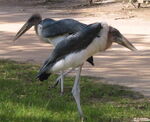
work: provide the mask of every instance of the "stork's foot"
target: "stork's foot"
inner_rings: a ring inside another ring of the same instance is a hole
[[[64,92],[61,92],[60,95],[63,96],[64,94]]]
[[[87,117],[84,116],[80,116],[80,118],[81,122],[83,122],[87,120]]]

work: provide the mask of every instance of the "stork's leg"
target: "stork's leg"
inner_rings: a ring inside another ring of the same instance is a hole
[[[60,83],[61,87],[61,95],[63,95],[64,89],[64,78],[63,71],[61,71],[61,79]]]
[[[80,66],[77,72],[75,80],[74,85],[72,89],[72,93],[75,99],[79,113],[81,118],[83,119],[83,114],[80,103],[80,89],[79,85],[81,70],[82,70],[82,66]]]
[[[59,84],[57,83],[61,82],[62,77],[67,76],[66,75],[74,70],[74,69],[75,68],[71,69],[66,72],[61,73],[61,74],[56,80],[53,86],[51,87],[54,88]],[[63,75],[64,76],[62,76],[62,75]]]
[[[55,84],[51,87],[50,85],[49,90],[51,88],[55,88],[58,84],[59,83],[60,83],[61,91],[61,95],[63,95],[64,89],[64,76],[65,72],[64,74],[62,70],[61,73],[59,77],[57,78]]]

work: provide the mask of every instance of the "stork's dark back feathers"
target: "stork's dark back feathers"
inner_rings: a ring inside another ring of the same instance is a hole
[[[44,75],[42,74],[48,73],[49,69],[51,69],[51,68],[54,64],[60,60],[65,58],[65,56],[69,55],[69,54],[78,52],[86,48],[94,39],[94,37],[95,39],[102,28],[101,24],[99,23],[94,23],[96,24],[92,24],[88,26],[84,29],[80,31],[75,34],[73,34],[69,36],[64,40],[57,45],[56,46],[54,50],[53,51],[50,56],[44,64],[41,69],[37,76],[37,78],[42,79],[40,78]]]
[[[62,19],[64,20],[60,20],[53,22],[47,26],[43,27],[42,32],[43,37],[47,38],[52,37],[59,36],[57,35],[62,35],[67,33],[70,34],[75,33],[85,28],[87,25],[79,22],[75,20],[71,19]]]

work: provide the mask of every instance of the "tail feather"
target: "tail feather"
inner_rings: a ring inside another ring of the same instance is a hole
[[[94,66],[94,63],[93,56],[92,56],[88,58],[87,61],[88,62],[93,66]]]
[[[44,73],[37,75],[37,77],[35,78],[37,78],[41,81],[47,80],[48,78],[51,74],[52,73],[48,73],[44,72]]]

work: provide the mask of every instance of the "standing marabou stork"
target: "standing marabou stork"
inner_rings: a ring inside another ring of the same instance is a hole
[[[42,16],[41,18],[40,14],[33,14],[27,21],[20,30],[19,30],[14,39],[14,41],[16,40],[27,31],[33,26],[35,27],[36,34],[40,37],[40,39],[44,41],[45,42],[52,44],[55,46],[62,41],[68,36],[77,32],[85,28],[88,25],[79,22],[75,20],[71,19],[64,19],[56,21],[52,19],[47,18],[42,20]],[[71,70],[67,72],[64,72],[66,73],[61,72],[61,75],[58,77],[54,86],[56,86],[60,80],[61,82],[61,93],[63,93],[63,84],[64,78],[62,77],[71,71]],[[93,57],[92,56],[87,59],[87,61],[92,65],[94,65],[93,61]],[[62,42],[61,44],[63,44]]]
[[[80,93],[79,80],[82,67],[83,63],[91,56],[100,51],[104,51],[109,48],[112,44],[114,42],[115,42],[133,51],[137,50],[136,49],[118,30],[109,25],[105,23],[95,23],[88,26],[82,30],[65,38],[62,42],[58,43],[55,48],[52,52],[49,57],[41,68],[37,76],[38,79],[42,81],[48,79],[49,76],[53,73],[54,73],[65,70],[65,69],[79,67],[76,76],[72,90],[72,93],[75,99],[80,116],[83,118],[83,113],[80,104]]]

